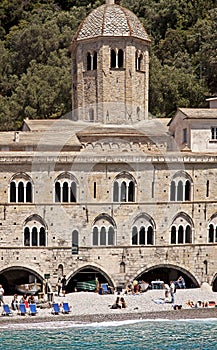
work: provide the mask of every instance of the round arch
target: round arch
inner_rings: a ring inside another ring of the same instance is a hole
[[[190,272],[183,267],[171,264],[158,264],[160,265],[151,266],[147,268],[139,270],[136,277],[135,278],[139,280],[143,280],[148,283],[150,284],[151,281],[156,280],[161,280],[168,284],[172,280],[177,280],[180,275],[183,276],[184,280],[185,280],[186,288],[198,288],[200,287],[200,283],[196,277]]]
[[[106,271],[96,265],[90,264],[92,265],[84,265],[72,273],[70,275],[67,279],[67,290],[68,292],[72,292],[76,290],[80,291],[85,290],[93,291],[97,288],[97,284],[101,284],[105,283],[109,285],[110,287],[114,288],[115,284],[112,278],[108,275]]]
[[[28,290],[29,292],[33,286],[37,286],[37,292],[42,291],[44,287],[44,279],[41,274],[34,270],[33,269],[21,266],[12,266],[2,269],[0,272],[0,283],[2,284],[5,291],[5,295],[11,295],[17,293],[21,294],[24,293],[28,294]],[[30,289],[27,289],[27,285],[28,287]]]

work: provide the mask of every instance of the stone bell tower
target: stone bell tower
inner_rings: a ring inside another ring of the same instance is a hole
[[[105,4],[94,10],[81,24],[73,39],[72,46],[72,109],[75,111],[74,118],[80,120],[105,123],[106,124],[132,124],[144,119],[148,119],[148,97],[149,75],[149,50],[150,40],[144,28],[137,17],[130,11],[114,3],[114,0],[107,0]]]

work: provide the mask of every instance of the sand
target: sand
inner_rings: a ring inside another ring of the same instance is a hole
[[[191,308],[185,303],[189,300],[198,301],[215,301],[217,304],[217,293],[199,288],[195,289],[177,290],[175,297],[175,304],[183,305],[181,310],[174,310],[173,305],[169,303],[159,304],[155,303],[154,300],[164,299],[164,290],[149,290],[143,294],[135,295],[123,295],[127,304],[127,309],[111,309],[110,307],[116,300],[117,294],[109,295],[101,295],[91,292],[79,292],[67,294],[65,297],[54,295],[54,301],[60,304],[64,301],[68,302],[71,308],[70,314],[64,314],[61,312],[58,316],[52,313],[52,307],[44,307],[49,304],[43,304],[44,308],[37,307],[37,314],[31,317],[27,312],[26,316],[22,316],[13,311],[13,316],[0,316],[0,327],[8,323],[39,322],[60,321],[69,321],[79,323],[85,323],[111,321],[116,321],[134,319],[184,319],[207,318],[217,318],[217,307],[213,308]],[[4,296],[4,302],[10,305],[12,298],[11,296]]]

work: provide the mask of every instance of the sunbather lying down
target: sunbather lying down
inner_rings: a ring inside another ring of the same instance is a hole
[[[194,301],[190,300],[189,299],[186,303],[186,305],[187,305],[193,308],[197,308],[210,307],[208,308],[212,307],[216,307],[216,302],[214,301],[202,301],[200,300],[195,303]]]

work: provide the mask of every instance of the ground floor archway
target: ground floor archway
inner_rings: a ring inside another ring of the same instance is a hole
[[[215,292],[217,292],[217,274],[216,274],[213,280],[212,285],[212,290]]]
[[[35,290],[35,295],[36,293],[43,290],[43,282],[44,280],[42,276],[33,270],[30,269],[25,267],[19,266],[15,266],[13,267],[7,268],[1,271],[0,272],[0,283],[3,287],[5,292],[5,295],[11,295],[16,293],[20,294],[24,293],[28,294],[32,294],[30,293]]]
[[[81,268],[73,273],[68,280],[67,287],[67,291],[68,293],[76,291],[92,291],[96,290],[97,286],[105,283],[109,286],[113,288],[114,288],[114,285],[111,279],[103,270],[99,268],[94,266],[89,265]]]
[[[185,279],[186,288],[198,288],[199,284],[195,277],[190,273],[186,270],[178,266],[168,265],[159,265],[157,266],[153,266],[142,272],[137,276],[136,277],[137,280],[143,280],[150,284],[152,280],[153,281],[159,280],[163,281],[168,284],[169,284],[171,280],[175,281],[181,276]]]

